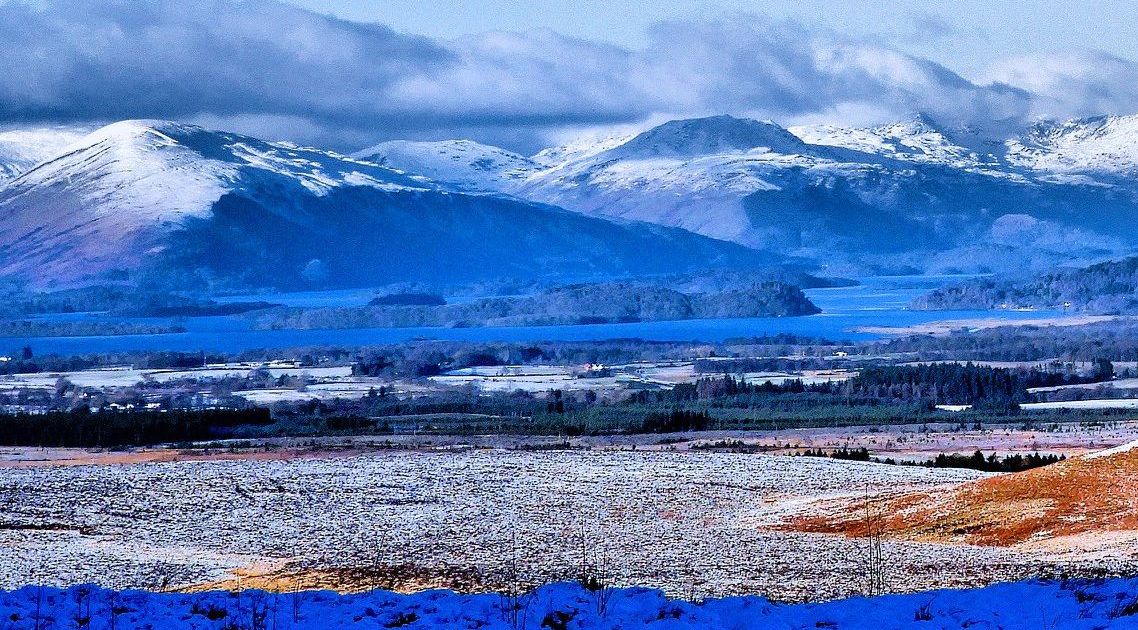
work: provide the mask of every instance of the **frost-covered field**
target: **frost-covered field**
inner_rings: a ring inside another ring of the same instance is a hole
[[[0,616],[15,628],[83,628],[121,630],[264,628],[332,629],[344,627],[469,629],[474,630],[650,628],[727,630],[731,629],[816,628],[839,630],[888,630],[908,628],[1034,630],[1046,629],[1105,630],[1138,626],[1138,580],[1119,579],[1102,582],[1026,582],[996,585],[981,589],[853,599],[810,605],[778,605],[758,597],[711,599],[693,603],[671,599],[659,591],[640,588],[589,591],[570,583],[553,584],[515,598],[491,594],[461,595],[438,590],[405,596],[379,590],[357,595],[339,595],[328,592],[305,592],[277,595],[260,592],[179,594],[123,593],[82,587],[64,591],[29,587],[13,593],[0,593]]]
[[[1027,411],[1036,410],[1081,409],[1133,409],[1138,408],[1138,399],[1130,398],[1123,399],[1101,399],[1028,403],[1022,404],[1021,408]]]
[[[0,469],[0,587],[15,588],[26,584],[71,585],[89,582],[120,588],[180,586],[226,579],[232,569],[258,570],[281,566],[320,568],[411,566],[444,573],[447,567],[497,576],[514,557],[523,580],[537,584],[563,578],[575,568],[582,536],[602,555],[617,584],[655,586],[676,594],[710,595],[756,593],[787,600],[817,600],[857,593],[864,587],[864,542],[837,537],[774,531],[769,528],[817,499],[960,482],[980,475],[969,471],[899,467],[822,459],[717,453],[613,451],[531,452],[481,450],[437,452],[383,451],[363,455],[290,459],[14,468]],[[1012,550],[896,542],[886,544],[889,587],[895,591],[964,586],[1033,575],[1048,563],[1045,557]]]

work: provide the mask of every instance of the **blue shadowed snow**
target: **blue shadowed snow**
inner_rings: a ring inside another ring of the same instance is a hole
[[[602,628],[700,630],[820,628],[836,630],[888,630],[905,628],[1034,630],[1050,628],[1080,630],[1138,627],[1138,579],[1117,579],[1105,581],[1021,582],[970,590],[945,590],[909,595],[860,598],[816,604],[778,605],[756,596],[710,600],[697,604],[671,600],[656,590],[637,588],[611,590],[604,612],[600,610],[598,595],[572,583],[552,584],[514,601],[495,594],[461,595],[445,591],[429,591],[406,596],[380,590],[352,596],[319,591],[274,595],[257,591],[186,594],[164,594],[136,591],[117,592],[91,587],[76,587],[65,590],[31,587],[0,594],[0,624],[13,628],[83,627],[91,630],[268,628],[329,629],[342,628],[477,629],[560,628],[586,630]]]

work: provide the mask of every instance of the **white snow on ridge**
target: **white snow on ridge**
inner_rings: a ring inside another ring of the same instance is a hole
[[[1104,189],[1127,185],[1118,175],[1138,166],[1138,117],[1080,121],[1061,125],[1062,134],[1040,125],[1016,141],[998,140],[1004,130],[949,129],[920,114],[906,120],[869,129],[819,125],[784,129],[776,124],[724,116],[667,122],[634,135],[592,136],[524,158],[497,148],[462,141],[435,143],[398,142],[382,144],[384,164],[410,172],[421,172],[469,190],[504,193],[604,218],[643,221],[682,228],[758,248],[782,247],[783,238],[774,227],[752,224],[743,200],[759,191],[839,190],[834,203],[858,203],[900,211],[906,195],[920,195],[916,188],[929,183],[933,191],[954,190],[963,185],[984,192],[987,179],[995,195],[1006,194],[1010,186],[1036,190],[1041,185]],[[1003,203],[998,195],[991,203]]]
[[[112,269],[130,268],[142,258],[161,250],[162,237],[190,217],[208,217],[215,202],[227,193],[245,189],[289,191],[290,187],[314,195],[323,195],[340,186],[367,186],[388,190],[435,188],[433,182],[412,179],[388,168],[328,152],[208,130],[196,126],[164,121],[131,120],[110,124],[67,145],[59,153],[0,186],[0,247],[6,252],[0,274],[20,274],[33,270],[37,277],[48,279],[76,279],[78,274],[96,275]]]
[[[58,153],[63,148],[89,133],[89,129],[74,127],[29,127],[27,128],[12,128],[0,130],[0,184],[7,180],[12,179]]]
[[[481,144],[468,140],[428,142],[394,141],[382,143],[354,154],[355,157],[381,165],[389,165],[401,171],[424,176],[438,182],[445,182],[465,191],[483,191],[500,192],[508,189],[523,181],[539,169],[539,165],[531,159],[500,148]]]
[[[589,158],[600,153],[613,149],[633,139],[638,134],[632,133],[618,133],[599,136],[589,135],[573,140],[565,144],[544,149],[530,158],[535,162],[546,168],[551,168]]]
[[[163,121],[129,120],[106,126],[65,147],[60,154],[28,171],[0,190],[0,205],[8,204],[29,192],[49,187],[59,194],[73,192],[81,199],[85,212],[98,215],[125,212],[136,217],[169,220],[184,216],[202,216],[208,212],[212,203],[247,180],[274,177],[299,184],[313,194],[323,194],[340,185],[413,185],[409,179],[391,170],[323,151],[301,148],[291,144],[266,142],[232,134],[208,131],[196,126]]]
[[[172,218],[184,215],[202,215],[237,177],[236,165],[204,157],[196,151],[180,144],[168,134],[177,131],[176,126],[125,120],[100,129],[63,149],[61,154],[27,172],[0,191],[0,207],[12,205],[28,194],[35,194],[46,188],[54,189],[55,193],[73,194],[81,200],[85,213],[97,216],[118,216],[126,220],[140,216],[152,219]]]
[[[1007,141],[1007,154],[1009,163],[1027,169],[1060,173],[1080,172],[1122,174],[1138,171],[1138,115],[1125,116],[1108,116],[1061,122],[1044,122],[1036,124],[1024,136]]]
[[[996,161],[994,156],[979,156],[969,149],[952,141],[946,133],[925,116],[919,115],[909,120],[873,128],[846,128],[830,125],[794,126],[789,130],[808,144],[847,149],[875,156],[927,164],[939,164],[964,169],[973,169],[986,165],[993,165]]]

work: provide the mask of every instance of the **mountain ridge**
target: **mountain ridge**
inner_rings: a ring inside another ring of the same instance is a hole
[[[549,203],[592,216],[663,224],[789,256],[883,267],[916,267],[932,272],[983,272],[1024,266],[1039,269],[1067,262],[1088,262],[1125,254],[1138,246],[1133,220],[1138,218],[1138,185],[1127,179],[1132,164],[1138,165],[1138,116],[1082,119],[1058,124],[1064,134],[1042,134],[1043,122],[1007,140],[978,130],[944,126],[928,115],[918,114],[896,123],[863,128],[812,126],[785,129],[773,123],[723,116],[666,122],[639,133],[541,151],[509,179],[471,175],[472,189]],[[1008,243],[1008,226],[1031,224],[1034,229],[1025,241]],[[384,162],[398,169],[398,159]]]
[[[0,275],[38,286],[75,286],[123,278],[187,286],[362,286],[381,281],[467,279],[553,275],[603,276],[626,273],[668,273],[724,264],[759,265],[775,257],[662,226],[597,220],[539,203],[499,196],[471,195],[433,180],[335,153],[165,121],[132,120],[105,126],[0,186]]]

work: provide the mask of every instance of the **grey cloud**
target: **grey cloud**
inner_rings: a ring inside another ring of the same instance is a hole
[[[13,2],[0,5],[0,63],[10,70],[0,78],[0,115],[7,119],[161,117],[178,117],[202,113],[229,115],[267,112],[280,115],[314,116],[328,121],[379,112],[382,96],[392,84],[454,62],[450,51],[425,38],[400,35],[384,27],[343,22],[273,2],[214,0],[183,2],[175,0],[57,0],[42,6]]]
[[[109,120],[140,117],[175,118],[266,136],[349,149],[394,137],[438,138],[460,136],[533,150],[550,130],[630,123],[667,116],[733,113],[784,120],[851,116],[882,120],[924,110],[948,122],[1019,119],[1056,104],[1083,101],[1121,108],[1138,102],[1133,88],[1085,68],[1076,87],[1027,73],[1023,64],[993,71],[990,84],[978,85],[937,64],[884,43],[854,39],[794,23],[741,14],[710,21],[670,21],[652,27],[646,48],[634,50],[564,36],[546,29],[524,33],[488,33],[447,42],[398,33],[382,26],[345,22],[269,0],[144,0],[50,0],[36,4],[0,0],[0,65],[17,70],[0,76],[0,122]],[[1071,77],[1071,68],[1057,63],[1054,74]]]
[[[1129,114],[1138,112],[1138,63],[1099,51],[1081,50],[1041,55],[1016,57],[1000,61],[989,68],[984,79],[1016,87],[1034,95],[1031,115],[1035,117],[1079,117],[1103,114]]]

